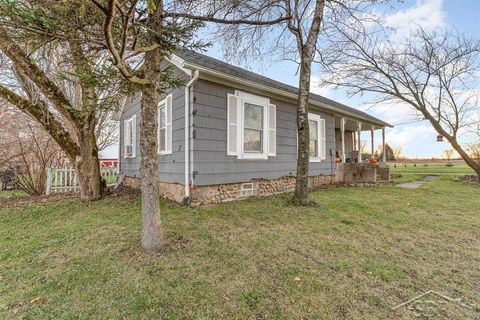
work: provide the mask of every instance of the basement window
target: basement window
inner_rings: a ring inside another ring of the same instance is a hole
[[[257,187],[256,189],[253,183],[243,183],[241,186],[239,191],[238,192],[238,196],[241,197],[245,197],[252,196],[257,194]]]

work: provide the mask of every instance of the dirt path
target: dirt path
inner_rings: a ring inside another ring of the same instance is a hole
[[[398,187],[405,188],[413,189],[418,188],[426,183],[434,180],[438,178],[440,176],[436,175],[426,175],[421,179],[416,181],[405,183],[404,183],[397,185]]]

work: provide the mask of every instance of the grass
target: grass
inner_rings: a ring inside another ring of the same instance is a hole
[[[18,190],[3,190],[1,191],[0,192],[0,199],[10,199],[24,196],[28,196],[27,195],[25,192]]]
[[[454,175],[461,175],[474,174],[474,171],[468,165],[464,164],[453,164],[453,166],[447,166],[444,164],[433,164],[429,163],[423,164],[420,163],[416,164],[416,168],[412,163],[408,163],[406,167],[402,164],[401,166],[400,164],[395,168],[393,164],[390,164],[393,173],[408,174],[431,174]]]
[[[312,193],[311,197],[320,204],[321,208],[298,208],[287,205],[289,195],[261,198],[201,208],[184,208],[162,203],[162,220],[169,243],[160,254],[146,254],[139,248],[140,220],[140,207],[138,198],[112,197],[91,203],[68,200],[0,209],[0,319],[69,319],[74,318],[131,319],[301,319],[391,319],[414,316],[408,309],[391,312],[392,307],[430,289],[458,298],[471,305],[480,301],[480,213],[479,188],[453,181],[446,175],[415,190],[398,188],[392,185],[368,188],[347,188],[327,189]],[[445,309],[445,318],[474,319],[479,317],[477,311],[454,306]]]

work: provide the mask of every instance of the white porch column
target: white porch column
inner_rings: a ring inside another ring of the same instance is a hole
[[[357,146],[358,158],[358,162],[360,162],[362,161],[361,156],[361,130],[362,124],[361,122],[357,122],[357,132],[358,130],[357,137]]]
[[[383,152],[382,157],[382,162],[386,163],[386,151],[385,134],[385,127],[383,127],[382,130],[382,148]]]
[[[345,148],[345,122],[346,120],[343,116],[341,119],[341,135],[342,159],[342,163],[345,163],[346,159]]]
[[[375,151],[374,136],[374,132],[375,128],[372,124],[371,129],[371,157],[373,160]]]

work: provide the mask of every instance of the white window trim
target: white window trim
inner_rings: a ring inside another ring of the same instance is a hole
[[[136,115],[134,115],[129,118],[125,120],[124,121],[124,148],[123,153],[124,151],[124,158],[135,158],[136,156]],[[127,130],[126,130],[130,123],[132,123],[132,131],[131,133],[133,142],[132,143],[132,153],[131,155],[127,155],[126,151],[126,147],[130,144],[127,144]]]
[[[163,155],[172,154],[172,150],[167,149],[168,143],[167,139],[169,136],[172,141],[171,141],[170,145],[172,145],[173,141],[172,135],[173,135],[173,130],[171,124],[170,126],[172,133],[169,135],[167,132],[168,128],[167,119],[168,106],[167,105],[168,101],[167,101],[170,96],[171,98],[171,95],[169,95],[159,102],[157,110],[157,121],[158,125],[157,132],[157,151],[158,155]],[[165,146],[165,150],[160,150],[160,110],[161,108],[165,108],[165,140],[164,144]],[[171,118],[171,122],[173,122],[172,120]],[[173,114],[173,109],[172,112]]]
[[[311,113],[309,113],[308,116],[308,120],[317,122],[317,143],[318,157],[309,157],[309,161],[312,162],[321,162],[321,161],[326,159],[326,138],[325,119],[322,119],[320,115]],[[320,149],[321,145],[320,141],[324,139],[324,145],[325,147],[324,154],[325,155],[322,159],[322,153]],[[324,129],[324,131],[322,134],[321,130],[322,126]],[[323,126],[321,124],[323,121]]]
[[[259,96],[236,90],[235,94],[238,98],[239,107],[237,109],[237,116],[239,128],[237,136],[237,148],[239,148],[238,159],[259,159],[268,160],[268,150],[269,146],[268,141],[269,130],[268,126],[269,122],[268,115],[269,114],[268,110],[270,103],[270,99]],[[263,108],[263,139],[262,143],[263,151],[262,153],[252,153],[244,152],[244,104],[245,102],[260,106]]]

